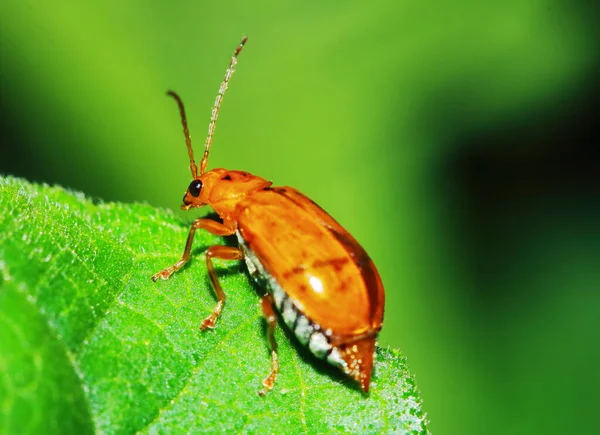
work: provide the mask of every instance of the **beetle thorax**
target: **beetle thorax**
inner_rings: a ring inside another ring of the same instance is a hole
[[[206,172],[199,176],[192,183],[186,192],[183,201],[182,209],[186,209],[208,205],[212,207],[219,215],[225,221],[235,220],[235,209],[238,203],[252,193],[270,186],[273,183],[244,171],[228,170],[221,168],[217,168]]]

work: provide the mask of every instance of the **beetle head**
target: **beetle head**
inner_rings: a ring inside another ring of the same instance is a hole
[[[188,210],[191,208],[201,207],[210,204],[210,198],[213,188],[219,177],[218,170],[212,170],[195,177],[188,187],[183,197],[183,202],[181,208],[184,210]]]
[[[188,187],[183,198],[183,203],[181,207],[184,210],[209,205],[220,215],[224,217],[231,214],[238,202],[248,194],[264,188],[269,187],[272,183],[262,178],[243,171],[232,170],[228,170],[221,168],[217,168],[206,172],[194,178]]]

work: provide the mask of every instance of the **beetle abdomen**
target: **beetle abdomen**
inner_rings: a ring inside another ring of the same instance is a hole
[[[347,365],[340,355],[339,350],[330,343],[331,330],[324,330],[317,324],[303,314],[298,303],[288,296],[276,280],[264,267],[254,254],[238,231],[236,233],[240,246],[244,252],[247,266],[252,277],[273,296],[276,308],[281,315],[284,321],[300,342],[310,350],[313,355],[320,359],[326,359],[329,363],[346,371]]]
[[[239,203],[236,209],[238,217],[238,239],[245,254],[248,267],[253,276],[272,294],[276,307],[284,321],[297,337],[314,355],[339,367],[361,383],[362,388],[368,391],[375,340],[382,324],[384,296],[381,281],[374,265],[364,250],[343,227],[309,199],[294,189],[286,187],[274,187],[255,192]]]

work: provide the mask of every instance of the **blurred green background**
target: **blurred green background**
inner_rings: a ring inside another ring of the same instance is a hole
[[[435,434],[577,433],[598,431],[594,416],[600,402],[600,158],[598,143],[599,9],[590,2],[531,1],[430,3],[409,1],[363,2],[158,2],[127,1],[84,2],[4,0],[0,7],[1,63],[0,172],[76,189],[106,201],[140,201],[177,210],[190,176],[178,111],[164,91],[177,90],[185,102],[196,151],[201,151],[212,104],[231,54],[244,33],[250,38],[223,104],[209,166],[245,170],[302,190],[339,220],[365,247],[379,268],[386,287],[386,320],[379,344],[400,348],[408,357]]]

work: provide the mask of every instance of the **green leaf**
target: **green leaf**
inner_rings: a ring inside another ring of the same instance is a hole
[[[201,332],[198,325],[215,304],[202,253],[206,247],[224,241],[206,232],[198,232],[190,264],[167,280],[153,283],[149,276],[179,259],[189,227],[171,212],[140,204],[98,203],[56,187],[35,185],[11,177],[0,179],[0,433],[197,433],[427,433],[425,414],[413,379],[406,368],[406,359],[396,350],[378,348],[371,391],[367,396],[337,370],[315,359],[283,328],[277,328],[281,368],[274,390],[263,398],[256,394],[271,365],[256,293],[240,262],[218,262],[220,278],[229,298],[216,330]]]

